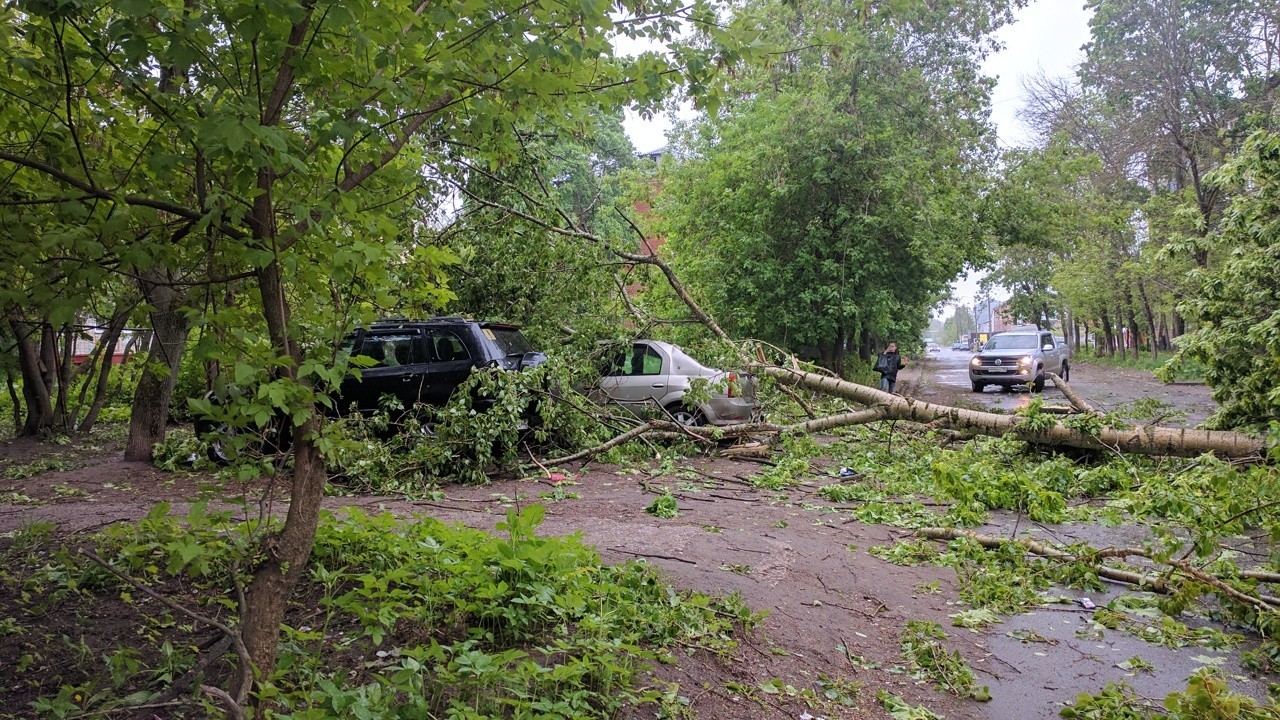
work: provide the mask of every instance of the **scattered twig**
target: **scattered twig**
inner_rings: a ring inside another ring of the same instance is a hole
[[[219,688],[207,685],[201,685],[200,690],[206,694],[214,698],[222,701],[227,707],[227,715],[234,720],[245,720],[246,717],[241,703],[237,703],[229,694]]]
[[[116,568],[87,548],[80,548],[80,553],[146,595],[175,611],[197,622],[203,623],[219,630],[230,638],[239,659],[242,674],[239,697],[232,698],[224,692],[218,691],[229,703],[228,710],[238,717],[244,717],[241,708],[252,687],[254,667],[250,656],[239,632],[217,620],[189,609],[157,592]]]
[[[611,551],[635,557],[670,560],[692,565],[697,565],[697,562],[683,558],[673,556],[658,554],[639,553],[611,547],[606,549]]]

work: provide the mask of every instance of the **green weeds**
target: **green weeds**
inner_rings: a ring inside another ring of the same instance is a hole
[[[1231,691],[1223,678],[1210,669],[1204,669],[1191,676],[1185,690],[1168,694],[1162,703],[1139,696],[1127,683],[1109,683],[1097,694],[1079,694],[1075,701],[1062,709],[1061,716],[1070,720],[1158,720],[1166,718],[1189,720],[1274,720],[1276,713],[1274,707],[1261,705],[1253,698]]]
[[[352,511],[341,517],[325,516],[318,531],[309,576],[286,623],[277,667],[258,686],[262,697],[270,697],[281,717],[348,717],[357,706],[370,717],[489,717],[606,718],[625,705],[650,703],[679,718],[678,692],[639,686],[640,669],[691,647],[726,656],[735,646],[734,633],[761,620],[735,596],[713,597],[674,590],[643,562],[609,567],[577,537],[541,538],[535,533],[544,511],[535,505],[508,514],[497,536],[420,517],[412,521]],[[252,556],[254,527],[198,505],[189,517],[175,518],[161,505],[136,525],[118,526],[92,540],[96,552],[124,571],[169,595],[234,623],[235,604],[227,590]],[[145,701],[189,671],[196,661],[188,625],[148,606],[138,633],[93,639],[93,650],[66,652],[63,669],[55,675],[39,673],[40,659],[15,670],[14,682],[41,690],[29,709],[49,717],[108,712]],[[34,526],[8,545],[9,567],[1,591],[20,600],[2,627],[9,637],[41,633],[41,618],[61,608],[102,608],[134,603],[132,589],[79,555],[52,546]]]
[[[679,516],[679,510],[676,498],[668,491],[655,499],[650,505],[645,508],[646,512],[656,517],[663,519],[673,519]]]

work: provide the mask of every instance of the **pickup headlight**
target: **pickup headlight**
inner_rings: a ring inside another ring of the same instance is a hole
[[[1024,356],[1018,359],[1019,366],[1024,367],[1030,367],[1032,363],[1033,359],[1031,356]]]
[[[972,358],[970,363],[971,367],[981,367],[981,361],[979,357],[976,356]]]

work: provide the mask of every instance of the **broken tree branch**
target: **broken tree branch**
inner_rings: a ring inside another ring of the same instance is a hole
[[[1046,373],[1046,377],[1053,382],[1056,387],[1060,390],[1074,408],[1081,412],[1093,414],[1099,413],[1073,389],[1069,386],[1067,382],[1054,373]]]
[[[1114,581],[1145,587],[1162,594],[1174,591],[1162,576],[1104,566],[1100,561],[1106,558],[1142,557],[1152,562],[1166,565],[1238,602],[1264,611],[1275,612],[1280,609],[1280,598],[1260,594],[1256,596],[1248,595],[1219,578],[1203,571],[1182,560],[1155,560],[1147,550],[1139,548],[1110,548],[1096,549],[1079,556],[1028,538],[1012,539],[980,534],[972,531],[952,528],[922,528],[917,535],[936,540],[969,539],[988,549],[996,549],[1009,544],[1017,544],[1032,554],[1065,563],[1083,562],[1091,565],[1099,576]]]

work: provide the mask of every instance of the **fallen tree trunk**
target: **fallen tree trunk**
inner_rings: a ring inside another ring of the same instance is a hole
[[[1026,441],[1040,444],[1098,450],[1109,450],[1149,455],[1193,457],[1206,453],[1232,459],[1261,459],[1266,448],[1263,439],[1236,432],[1147,426],[1136,426],[1120,429],[1103,427],[1095,434],[1067,426],[1056,420],[1046,426],[1044,421],[1029,425],[1027,417],[990,413],[932,404],[883,392],[873,388],[830,377],[789,368],[756,364],[753,371],[776,378],[782,384],[802,387],[877,408],[882,419],[894,419],[922,423],[941,422],[952,428],[961,428],[992,436],[1012,435]],[[870,421],[862,413],[848,413],[849,418],[862,422]]]
[[[1015,544],[1036,555],[1061,562],[1084,562],[1090,565],[1099,576],[1113,581],[1140,586],[1161,593],[1170,593],[1176,591],[1163,576],[1111,567],[1101,564],[1101,559],[1112,558],[1141,557],[1167,566],[1198,582],[1208,585],[1220,593],[1238,602],[1269,612],[1280,610],[1280,598],[1264,595],[1249,595],[1230,585],[1223,579],[1209,574],[1182,560],[1155,561],[1149,552],[1140,548],[1102,548],[1078,556],[1029,538],[1013,539],[984,535],[971,531],[952,528],[924,528],[916,532],[922,537],[938,540],[970,539],[989,549],[997,549],[1009,544]],[[1272,573],[1262,573],[1270,578]]]

